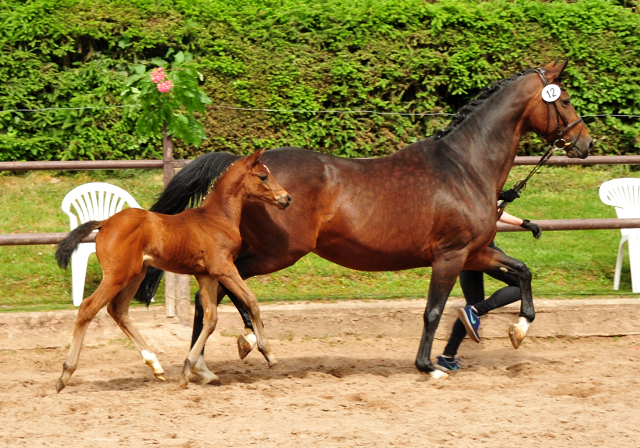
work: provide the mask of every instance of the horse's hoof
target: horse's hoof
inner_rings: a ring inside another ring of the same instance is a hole
[[[204,386],[209,384],[218,386],[222,384],[218,376],[209,371],[204,372],[197,372],[199,373],[192,372],[192,382],[199,384],[200,386]]]
[[[518,349],[521,343],[525,339],[526,334],[520,327],[513,323],[509,330],[509,337],[511,342],[514,349]]]
[[[58,379],[56,383],[56,390],[58,394],[63,388],[64,390],[65,386],[65,385],[61,379]]]
[[[165,377],[164,373],[165,372],[161,373],[154,374],[156,378],[162,381],[166,381],[166,377]]]
[[[187,379],[183,378],[182,377],[178,383],[178,388],[185,389],[189,388],[188,387],[188,383]]]
[[[257,342],[257,338],[254,334],[250,333],[251,334],[243,335],[239,336],[237,340],[238,352],[239,356],[241,360],[245,358],[255,347]]]
[[[442,379],[447,378],[450,376],[448,374],[442,371],[436,369],[432,371],[431,371],[428,373],[431,378],[436,379]]]

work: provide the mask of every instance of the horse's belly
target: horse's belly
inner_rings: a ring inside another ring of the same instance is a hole
[[[321,257],[335,263],[352,269],[366,271],[390,271],[410,269],[420,267],[431,266],[431,261],[428,255],[420,252],[416,246],[407,246],[400,244],[393,246],[387,246],[383,249],[375,246],[352,240],[342,240],[330,242],[319,240],[314,252]]]

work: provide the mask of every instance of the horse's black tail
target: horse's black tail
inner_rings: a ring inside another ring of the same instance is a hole
[[[171,215],[177,214],[188,208],[197,207],[206,196],[215,180],[221,176],[240,156],[224,152],[215,152],[198,157],[177,173],[155,203],[149,210],[153,212]],[[145,277],[135,295],[136,300],[149,306],[163,275],[163,271],[153,267],[149,267]]]
[[[70,261],[72,255],[84,238],[90,234],[93,230],[98,229],[102,226],[102,221],[89,221],[75,228],[64,240],[60,242],[56,251],[55,256],[57,263],[61,268],[66,269]]]

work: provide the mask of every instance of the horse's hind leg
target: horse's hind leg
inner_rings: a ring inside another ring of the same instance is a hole
[[[426,309],[423,317],[424,323],[423,332],[416,360],[416,366],[419,370],[429,374],[434,378],[439,378],[446,377],[447,374],[435,368],[431,362],[430,357],[434,336],[447,300],[465,261],[466,255],[461,253],[453,254],[450,253],[445,255],[447,259],[435,260],[432,265],[432,274],[429,289]]]
[[[487,247],[479,254],[465,264],[464,269],[476,270],[487,272],[493,270],[499,270],[513,274],[518,278],[521,294],[521,309],[519,314],[520,318],[518,323],[511,326],[509,332],[509,337],[514,348],[518,348],[525,337],[529,328],[535,317],[535,312],[531,284],[532,277],[530,271],[523,262],[514,258],[510,257],[499,251]]]
[[[104,277],[101,283],[95,292],[81,303],[78,314],[69,353],[67,359],[63,365],[63,371],[56,383],[56,389],[58,393],[66,386],[70,378],[76,369],[78,364],[79,357],[86,332],[90,323],[101,308],[115,296],[119,291],[119,287]]]
[[[145,363],[151,367],[156,378],[165,381],[164,370],[158,361],[156,356],[142,338],[130,319],[129,312],[130,303],[145,275],[144,271],[134,279],[121,291],[117,295],[109,304],[107,310],[110,315],[139,351]]]
[[[202,352],[208,338],[213,332],[217,323],[217,291],[218,281],[210,276],[195,276],[198,282],[200,287],[203,310],[203,324],[202,331],[190,351],[185,362],[179,383],[183,387],[187,388],[189,376],[194,368],[199,371],[203,370],[199,362],[204,364],[204,360]],[[218,380],[218,378],[207,370],[215,378],[209,378],[208,383]],[[201,377],[201,372],[198,372]]]

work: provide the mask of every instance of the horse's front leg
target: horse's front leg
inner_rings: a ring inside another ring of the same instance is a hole
[[[488,247],[464,265],[464,269],[488,272],[492,270],[499,270],[503,272],[507,272],[515,276],[518,280],[521,293],[521,307],[519,315],[519,322],[511,326],[509,330],[509,337],[514,348],[517,349],[525,337],[531,324],[535,318],[535,309],[534,307],[531,283],[532,277],[531,273],[527,266],[521,261],[508,256],[501,252]]]
[[[213,332],[217,323],[217,293],[218,281],[210,276],[207,275],[203,276],[196,276],[200,288],[203,311],[203,324],[202,331],[196,341],[192,346],[184,365],[178,385],[187,388],[189,376],[194,368],[201,372],[202,366],[198,362],[204,363],[204,359],[202,353],[205,345],[208,338]],[[206,383],[217,381],[217,376],[207,370],[212,376]],[[201,373],[198,374],[202,377]]]
[[[425,372],[436,379],[449,376],[440,370],[435,369],[430,359],[431,350],[436,330],[445,306],[446,302],[466,259],[466,253],[455,252],[446,254],[440,259],[434,261],[432,265],[432,274],[430,282],[427,304],[423,319],[424,323],[423,332],[415,364],[418,370]]]

